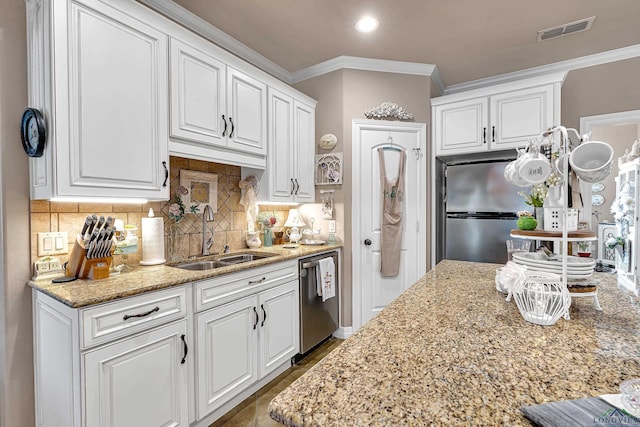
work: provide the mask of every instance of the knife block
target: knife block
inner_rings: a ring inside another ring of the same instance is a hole
[[[113,258],[113,248],[107,257],[87,259],[87,250],[84,246],[82,236],[78,234],[70,255],[69,259],[66,265],[66,276],[75,277],[79,279],[88,279],[95,280],[109,277],[109,271]]]

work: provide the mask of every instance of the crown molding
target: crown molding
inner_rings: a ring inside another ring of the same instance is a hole
[[[291,84],[291,73],[257,52],[181,6],[172,1],[162,0],[138,0],[138,1],[191,31],[201,36],[224,49],[277,78]]]
[[[526,78],[536,77],[555,72],[567,72],[578,69],[585,68],[637,57],[640,57],[640,43],[626,47],[558,62],[513,72],[449,86],[444,90],[443,95],[451,94],[513,81],[520,80]]]
[[[302,69],[292,73],[292,83],[296,83],[341,69],[351,69],[382,72],[429,76],[434,78],[434,82],[440,89],[444,90],[444,85],[436,66],[432,64],[387,60],[359,57],[349,56],[340,56],[315,65]]]
[[[270,60],[173,1],[165,0],[136,0],[213,43],[286,83],[292,84],[344,68],[372,71],[429,76],[443,95],[456,93],[548,74],[556,72],[565,72],[632,58],[640,57],[640,43],[626,47],[518,71],[449,86],[445,86],[441,75],[436,65],[419,63],[346,56],[341,56],[291,73]]]

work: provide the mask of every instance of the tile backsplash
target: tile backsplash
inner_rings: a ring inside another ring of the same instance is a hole
[[[165,231],[165,254],[168,260],[170,241],[175,240],[175,254],[178,259],[200,254],[202,241],[202,218],[200,214],[186,214],[183,220],[176,224],[168,215],[168,208],[172,204],[176,189],[180,186],[180,170],[187,170],[217,174],[217,211],[214,215],[215,219],[207,224],[213,230],[214,242],[209,253],[222,252],[226,244],[233,250],[246,248],[245,239],[247,226],[245,208],[239,204],[241,192],[238,184],[241,178],[240,167],[170,156],[171,200],[164,202],[151,202],[142,205],[99,203],[72,203],[50,202],[46,200],[31,200],[30,222],[31,226],[31,262],[37,261],[37,233],[51,231],[67,231],[69,235],[69,250],[71,250],[76,234],[80,232],[87,215],[111,216],[117,219],[122,219],[125,224],[136,224],[138,228],[138,236],[141,237],[141,218],[146,217],[149,209],[153,208],[157,216],[162,215],[164,219]],[[277,227],[281,227],[288,214],[288,206],[261,206],[261,211],[273,212],[278,219]],[[137,264],[142,257],[141,238],[138,252],[128,256],[128,264]],[[63,263],[67,260],[68,254],[59,256]],[[116,256],[115,263],[120,264],[121,260]]]

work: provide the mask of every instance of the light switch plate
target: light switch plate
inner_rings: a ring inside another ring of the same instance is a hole
[[[44,256],[58,254],[64,254],[68,253],[68,232],[38,232],[38,256]]]
[[[330,220],[329,223],[329,232],[331,233],[335,233],[336,231],[336,221],[334,220]]]

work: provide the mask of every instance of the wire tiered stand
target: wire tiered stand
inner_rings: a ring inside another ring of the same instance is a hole
[[[569,308],[573,297],[593,297],[595,310],[601,310],[595,284],[573,288],[569,286],[568,277],[568,242],[597,240],[596,232],[589,230],[568,231],[569,215],[568,203],[569,179],[569,159],[571,142],[566,128],[562,126],[555,126],[543,133],[540,139],[546,138],[557,133],[560,135],[560,160],[562,164],[562,214],[561,231],[531,230],[511,230],[510,235],[514,238],[548,241],[561,244],[562,271],[560,284],[552,279],[541,277],[536,277],[535,272],[522,278],[514,287],[512,294],[525,320],[542,325],[552,325],[562,316],[569,321]],[[579,135],[575,129],[568,129],[573,133],[580,139]]]

